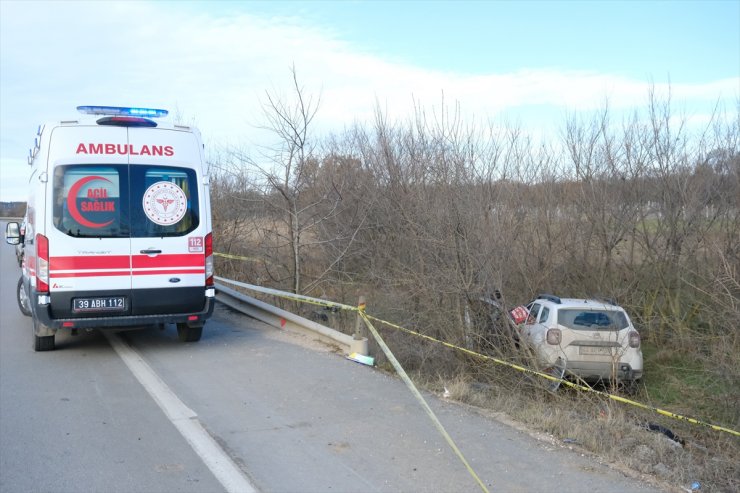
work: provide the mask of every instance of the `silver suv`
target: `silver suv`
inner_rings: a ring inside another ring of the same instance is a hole
[[[640,336],[632,324],[625,310],[612,302],[602,300],[561,298],[551,295],[541,295],[527,305],[528,315],[521,327],[521,337],[533,350],[540,365],[546,370],[558,369],[565,374],[591,383],[601,381],[623,384],[627,390],[634,392],[643,373],[643,358],[640,346]]]

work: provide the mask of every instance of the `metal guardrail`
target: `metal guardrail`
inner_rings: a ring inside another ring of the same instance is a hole
[[[216,300],[233,309],[280,329],[289,329],[317,337],[323,342],[337,347],[346,355],[353,353],[367,355],[367,339],[357,340],[352,336],[345,334],[259,300],[228,287],[221,283],[216,283]]]
[[[284,327],[290,323],[296,329],[309,331],[343,346],[343,350],[348,354],[348,358],[372,366],[372,357],[369,362],[358,359],[357,354],[367,355],[368,343],[367,338],[358,338],[344,334],[260,301],[225,286],[221,283],[216,283],[217,292],[216,299],[245,313],[273,325]],[[356,310],[359,318],[363,320],[388,359],[398,374],[418,401],[433,423],[485,493],[489,491],[465,458],[444,427],[370,321],[364,310],[366,308],[362,297],[357,308],[337,303],[330,303],[333,306]],[[217,280],[254,291],[325,305],[323,301],[304,296],[287,293],[268,288],[243,283],[229,279],[216,277]]]

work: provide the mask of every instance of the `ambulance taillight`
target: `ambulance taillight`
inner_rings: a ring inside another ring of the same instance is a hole
[[[36,278],[37,284],[36,289],[39,294],[45,294],[49,292],[49,243],[47,237],[41,234],[36,234],[36,250],[37,255],[36,270]]]
[[[206,286],[214,286],[214,267],[213,252],[212,237],[212,233],[208,233],[205,237],[205,268]]]

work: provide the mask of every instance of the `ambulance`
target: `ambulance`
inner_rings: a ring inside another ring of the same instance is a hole
[[[200,341],[204,324],[213,312],[215,297],[209,181],[202,142],[198,129],[166,122],[167,111],[159,109],[103,106],[78,106],[80,117],[40,125],[28,159],[31,168],[25,232],[13,221],[6,226],[6,241],[11,244],[24,243],[23,273],[17,287],[20,310],[32,317],[34,351],[54,350],[56,333],[60,330],[101,329],[176,324],[179,339],[184,342]]]

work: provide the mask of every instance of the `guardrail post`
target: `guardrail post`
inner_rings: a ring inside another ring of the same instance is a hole
[[[358,303],[358,313],[357,313],[355,329],[353,336],[353,341],[350,349],[350,353],[355,352],[362,355],[368,356],[368,339],[363,334],[363,329],[364,325],[362,321],[361,312],[365,312],[366,302],[364,296],[359,296]]]

